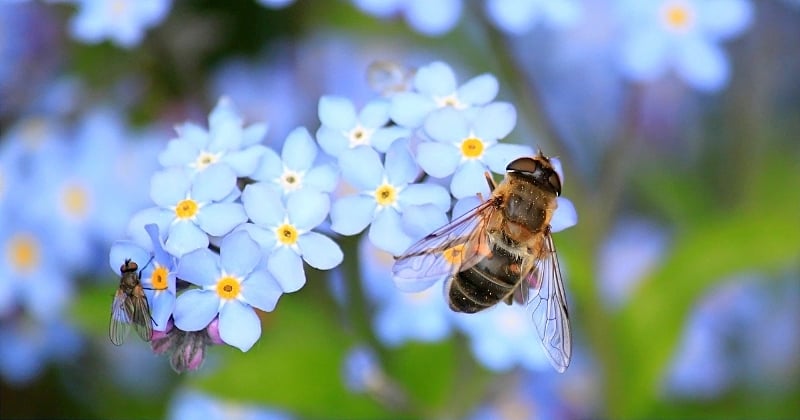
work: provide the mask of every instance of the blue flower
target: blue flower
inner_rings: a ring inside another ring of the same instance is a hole
[[[384,167],[377,152],[371,148],[360,147],[343,154],[340,158],[340,164],[344,180],[353,186],[360,193],[338,199],[334,204],[331,211],[331,230],[346,235],[355,235],[370,225],[369,238],[376,246],[395,255],[399,255],[409,247],[418,238],[446,222],[445,212],[449,210],[451,201],[448,193],[443,187],[433,184],[417,184],[413,183],[419,174],[419,169],[409,151],[406,141],[397,141],[386,154]],[[425,225],[425,228],[419,226],[412,231],[411,225]]]
[[[388,346],[397,346],[411,340],[415,341],[432,342],[439,341],[447,337],[452,329],[452,319],[451,312],[441,294],[431,288],[417,293],[403,293],[393,286],[391,271],[394,260],[392,255],[375,247],[367,238],[363,238],[359,247],[359,260],[363,285],[367,296],[374,306],[373,327],[379,340]]]
[[[28,384],[44,372],[47,362],[56,361],[73,361],[80,352],[82,345],[81,336],[73,327],[56,318],[40,323],[26,317],[19,317],[10,322],[4,322],[0,329],[0,375],[7,384],[19,386]]]
[[[175,128],[179,136],[169,142],[166,149],[159,156],[159,162],[166,167],[178,166],[197,172],[221,164],[228,166],[239,177],[249,177],[255,170],[266,147],[259,143],[266,133],[268,127],[262,123],[243,127],[242,119],[228,98],[222,97],[209,115],[209,131],[193,123],[186,123]]]
[[[231,197],[238,193],[236,186],[236,176],[230,168],[224,165],[214,165],[196,174],[193,179],[182,169],[170,169],[154,174],[151,180],[151,197],[158,206],[143,210],[135,215],[129,226],[129,232],[134,239],[141,243],[148,241],[142,235],[143,226],[150,223],[157,224],[161,232],[167,232],[165,247],[171,254],[179,257],[190,251],[209,246],[209,236],[223,236],[248,219],[241,204],[229,201]]]
[[[693,0],[627,0],[620,3],[620,17],[625,32],[621,47],[621,70],[627,76],[636,81],[652,81],[672,69],[691,86],[704,91],[715,91],[721,89],[728,81],[730,72],[728,59],[718,43],[742,33],[751,24],[753,13],[752,4],[746,0],[697,1]]]
[[[461,14],[462,0],[353,0],[354,4],[360,9],[365,12],[383,18],[388,18],[403,12],[409,25],[418,32],[430,36],[438,36],[449,32],[457,23]]]
[[[435,141],[418,144],[417,161],[422,169],[431,176],[441,178],[453,175],[450,187],[451,191],[457,199],[476,194],[486,183],[484,174],[487,169],[497,173],[504,173],[508,163],[517,157],[533,155],[532,149],[527,146],[512,144],[501,144],[497,141],[509,134],[516,123],[516,111],[511,104],[498,102],[479,108],[461,111],[451,108],[442,108],[432,113],[425,122],[425,131]]]
[[[343,261],[343,254],[339,246],[325,235],[312,231],[324,221],[328,214],[330,206],[330,200],[327,194],[309,189],[298,191],[288,196],[284,204],[281,193],[275,186],[263,183],[255,183],[246,186],[242,196],[245,209],[253,223],[249,223],[242,226],[268,255],[267,266],[286,294],[301,289],[306,281],[303,265],[303,260],[311,266],[321,270],[327,270],[335,267]]]
[[[157,225],[150,224],[144,227],[150,238],[150,242],[147,248],[141,246],[132,241],[119,240],[115,242],[110,251],[109,262],[112,269],[116,274],[120,275],[120,268],[127,258],[138,264],[141,273],[141,282],[150,305],[151,317],[154,322],[153,330],[164,331],[173,312],[176,298],[176,279],[177,263],[175,258],[163,249]]]
[[[310,188],[322,192],[330,193],[336,188],[338,175],[336,168],[330,164],[324,164],[313,166],[318,154],[318,148],[315,141],[311,137],[307,129],[299,126],[289,134],[284,143],[280,157],[272,149],[267,149],[262,158],[261,163],[251,177],[255,180],[275,184],[285,195],[306,188]]]
[[[185,331],[198,331],[206,328],[219,314],[219,333],[223,341],[244,351],[248,351],[261,335],[261,325],[254,308],[269,312],[273,310],[282,292],[279,286],[266,270],[259,267],[261,252],[257,244],[244,232],[236,232],[222,239],[219,255],[205,248],[193,251],[180,258],[177,276],[181,279],[200,286],[200,288],[187,290],[178,297],[175,305],[174,316],[175,327]]]
[[[550,369],[550,363],[542,348],[537,332],[528,312],[523,307],[499,304],[477,314],[456,314],[457,324],[470,339],[470,347],[476,359],[487,368],[494,371],[507,371],[517,365],[534,370],[546,370]]]
[[[178,392],[170,405],[168,417],[169,420],[191,420],[201,418],[209,420],[225,420],[234,417],[241,419],[264,420],[288,420],[293,417],[281,411],[264,407],[227,402],[199,392],[183,390]]]
[[[497,79],[490,74],[479,75],[458,86],[454,72],[448,65],[442,62],[436,61],[418,69],[413,81],[414,92],[401,92],[392,96],[389,114],[392,120],[400,126],[412,128],[421,127],[430,113],[439,108],[451,107],[457,109],[465,109],[475,106],[480,106],[488,104],[496,97],[499,87]]]
[[[395,126],[385,127],[389,121],[389,102],[384,99],[376,99],[366,104],[358,114],[353,104],[348,98],[332,96],[323,96],[319,102],[318,113],[321,125],[316,134],[317,138],[322,149],[329,155],[337,157],[345,150],[361,146],[370,146],[384,153],[394,141],[408,135],[408,130]]]
[[[171,6],[171,0],[116,0],[112,2],[101,0],[73,0],[77,5],[79,10],[70,23],[70,29],[74,37],[80,40],[92,43],[98,43],[108,38],[120,46],[128,48],[132,47],[139,43],[143,37],[145,29],[156,25],[162,21],[167,15]]]
[[[534,0],[488,0],[486,4],[486,11],[488,16],[497,27],[511,34],[521,35],[531,30],[540,20],[544,25],[559,28],[564,28],[575,24],[581,16],[580,4],[574,0],[550,0],[546,1]]]

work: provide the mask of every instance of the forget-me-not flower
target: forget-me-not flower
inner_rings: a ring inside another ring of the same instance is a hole
[[[243,127],[243,120],[229,98],[223,96],[209,115],[209,130],[196,124],[188,122],[176,127],[178,137],[169,141],[166,149],[159,156],[159,162],[166,167],[176,166],[199,172],[219,164],[227,166],[239,177],[249,177],[255,170],[266,147],[259,143],[267,132],[267,124],[258,123]]]
[[[575,24],[580,17],[581,11],[579,3],[575,0],[487,0],[486,5],[486,14],[498,28],[512,34],[521,35],[529,31],[539,22],[547,26],[562,28]]]
[[[343,254],[339,245],[325,235],[314,231],[327,217],[330,207],[330,199],[327,194],[310,189],[300,190],[286,197],[285,204],[280,191],[276,186],[260,182],[246,186],[242,196],[244,207],[252,222],[242,226],[267,254],[267,268],[286,293],[297,291],[305,284],[306,279],[302,261],[317,269],[328,270],[337,266],[343,261]]]
[[[739,34],[749,26],[753,18],[752,4],[747,0],[720,0],[716,1],[694,0],[625,0],[619,3],[622,24],[625,32],[621,47],[621,69],[626,76],[638,81],[652,81],[672,69],[691,86],[704,91],[716,91],[723,87],[729,79],[729,62],[719,43]]]
[[[446,222],[445,212],[449,210],[451,201],[448,192],[438,184],[415,184],[414,182],[420,173],[405,141],[397,141],[385,155],[385,166],[376,151],[366,147],[359,147],[341,155],[340,164],[344,180],[355,188],[360,193],[339,198],[334,204],[331,211],[332,230],[345,235],[353,235],[362,231],[369,225],[369,238],[377,247],[398,256],[409,247],[418,237],[412,237],[407,227],[411,222],[429,225],[426,234]],[[403,220],[403,214],[412,209],[416,212],[413,220]]]
[[[167,16],[171,6],[171,0],[71,0],[78,5],[78,12],[70,22],[70,29],[74,37],[80,40],[92,43],[98,43],[106,39],[110,39],[118,45],[127,48],[133,47],[141,41],[147,28],[157,25]]]
[[[485,105],[491,102],[497,95],[499,88],[497,79],[492,74],[485,74],[474,77],[460,86],[457,83],[455,74],[450,66],[440,61],[436,61],[419,68],[414,76],[413,83],[414,90],[409,92],[399,92],[391,97],[390,117],[398,125],[411,128],[416,128],[423,125],[427,116],[433,111],[440,108],[449,107],[457,109],[466,109],[470,107]]]
[[[248,219],[241,203],[229,201],[231,197],[239,192],[236,186],[236,176],[227,165],[213,165],[191,177],[184,169],[174,168],[158,172],[151,178],[151,197],[157,206],[141,211],[134,216],[129,226],[130,235],[141,243],[146,243],[147,239],[142,237],[141,229],[145,224],[153,223],[157,224],[162,234],[166,233],[165,249],[172,254],[179,257],[190,251],[209,246],[209,236],[223,236]]]
[[[150,245],[147,249],[132,241],[125,240],[117,241],[112,245],[109,257],[109,262],[112,269],[116,274],[120,276],[120,268],[126,259],[130,259],[138,265],[141,272],[141,282],[150,306],[151,316],[154,323],[153,329],[159,331],[165,331],[173,311],[176,298],[176,280],[177,260],[163,249],[157,225],[150,224],[144,227],[150,238]]]
[[[533,152],[530,147],[516,144],[502,144],[497,141],[508,135],[516,124],[516,112],[512,104],[497,102],[484,107],[461,111],[451,108],[444,108],[433,112],[425,122],[425,131],[435,141],[418,144],[417,161],[422,169],[431,176],[441,178],[453,175],[450,188],[455,198],[462,198],[476,193],[481,184],[486,184],[483,173],[488,169],[496,173],[504,173],[509,162],[520,156],[530,156]]]
[[[319,100],[318,113],[321,125],[316,134],[320,146],[328,155],[339,157],[344,150],[350,149],[360,146],[370,146],[384,153],[394,141],[408,135],[408,130],[395,126],[386,126],[389,122],[389,102],[382,98],[373,100],[368,103],[358,112],[352,102],[347,98],[335,96],[324,96]]]
[[[201,287],[188,290],[179,295],[175,305],[174,316],[175,326],[184,331],[198,331],[207,327],[218,314],[219,318],[219,334],[223,341],[244,351],[248,351],[261,335],[261,324],[254,308],[269,312],[273,310],[282,292],[276,281],[260,265],[262,254],[258,244],[245,232],[235,232],[225,237],[222,241],[219,255],[206,248],[193,251],[180,258],[177,277]]]
[[[402,13],[410,26],[417,31],[428,36],[437,36],[445,34],[457,24],[461,14],[462,0],[353,0],[354,4],[360,9],[367,13],[383,18],[387,18]]]
[[[252,175],[251,179],[272,183],[282,190],[285,195],[305,188],[309,188],[319,191],[329,193],[336,189],[338,174],[337,169],[331,164],[322,164],[313,166],[318,155],[318,147],[306,128],[298,127],[289,134],[284,143],[280,157],[272,149],[267,149],[262,157],[260,165]]]

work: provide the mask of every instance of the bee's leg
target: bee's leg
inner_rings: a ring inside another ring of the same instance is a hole
[[[490,192],[493,192],[496,187],[496,184],[490,173],[491,172],[486,171],[484,174],[486,179],[489,186]]]

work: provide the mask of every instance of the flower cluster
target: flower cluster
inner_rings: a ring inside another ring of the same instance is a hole
[[[370,100],[359,109],[348,98],[328,96],[319,99],[320,124],[315,140],[303,126],[290,131],[279,153],[261,143],[268,129],[265,123],[246,124],[229,99],[223,97],[208,117],[208,129],[190,122],[177,126],[177,135],[157,157],[162,167],[151,176],[150,197],[155,205],[135,213],[128,226],[129,240],[114,243],[109,263],[115,272],[128,257],[145,269],[140,273],[151,308],[154,332],[153,347],[157,353],[169,353],[172,366],[179,371],[200,367],[207,345],[225,343],[247,352],[262,334],[257,311],[273,311],[281,295],[298,291],[306,284],[305,266],[328,271],[343,262],[344,254],[330,234],[353,235],[368,230],[361,255],[364,260],[375,260],[363,252],[381,252],[397,256],[423,236],[448,222],[453,203],[461,198],[455,213],[466,203],[475,204],[479,192],[486,192],[484,172],[504,173],[505,165],[518,156],[533,154],[531,146],[500,143],[512,130],[517,116],[512,104],[494,101],[498,88],[497,79],[486,73],[458,86],[453,70],[441,61],[420,67],[406,89]],[[377,301],[391,303],[376,324],[387,342],[398,343],[410,338],[440,339],[449,333],[451,321],[440,298],[394,300],[391,293],[372,293]],[[419,322],[400,327],[398,316],[409,302],[431,310],[417,311]],[[566,217],[565,227],[574,224],[574,210],[568,202],[554,220]]]

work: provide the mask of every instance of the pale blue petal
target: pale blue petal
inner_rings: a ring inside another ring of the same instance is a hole
[[[460,86],[457,92],[458,99],[464,103],[472,105],[482,105],[487,104],[493,100],[497,96],[499,89],[499,84],[496,78],[490,74],[484,74],[473,78]]]
[[[150,197],[154,203],[160,207],[165,208],[176,205],[180,201],[184,199],[191,185],[191,181],[183,169],[175,168],[157,172],[151,177]]]
[[[710,92],[717,91],[728,83],[729,75],[729,67],[727,58],[720,47],[700,38],[683,41],[676,53],[676,60],[675,64],[677,73],[692,86],[698,89]]]
[[[334,129],[323,125],[317,131],[316,135],[319,145],[325,153],[331,156],[337,157],[345,150],[349,149],[349,141],[345,136],[341,130]]]
[[[206,129],[194,123],[188,122],[187,123],[176,125],[175,129],[180,138],[175,140],[181,140],[186,142],[192,144],[197,152],[192,155],[193,160],[197,155],[198,152],[206,147],[210,139]]]
[[[457,88],[455,75],[452,69],[447,64],[437,61],[429,64],[418,69],[414,79],[414,85],[417,91],[428,95],[445,96],[454,92]]]
[[[161,165],[165,167],[178,166],[184,166],[193,162],[199,154],[199,150],[195,145],[188,141],[179,138],[171,140],[167,143],[166,149],[158,155],[158,160]]]
[[[469,196],[461,199],[457,201],[453,207],[452,214],[452,219],[454,220],[459,217],[463,215],[467,212],[473,209],[483,202],[476,196]],[[482,193],[485,200],[488,198],[488,187],[485,192]]]
[[[226,273],[243,278],[252,272],[261,259],[262,253],[257,243],[244,231],[239,231],[226,236],[221,243],[220,252],[220,263],[221,267]]]
[[[202,248],[188,253],[181,258],[175,275],[182,280],[201,286],[210,286],[216,284],[217,280],[221,273],[218,262],[219,258],[215,253],[206,248]]]
[[[486,12],[489,17],[498,28],[516,35],[520,35],[525,33],[531,29],[537,17],[540,7],[532,1],[506,0],[488,0],[486,4]]]
[[[274,231],[251,223],[246,223],[236,228],[237,231],[241,230],[247,232],[250,236],[260,247],[263,251],[270,252],[275,246],[277,239]]]
[[[242,147],[254,145],[260,143],[267,133],[269,127],[268,123],[255,123],[249,126],[244,129]]]
[[[244,352],[248,351],[255,343],[259,338],[261,334],[261,323],[254,309],[243,303],[235,300],[232,300],[225,303],[220,312],[219,319],[219,327],[220,337],[225,343],[238,348]]]
[[[415,240],[419,239],[429,234],[435,230],[447,224],[448,220],[445,210],[431,204],[426,204],[422,205],[415,205],[405,208],[401,216],[403,228],[408,235]]]
[[[432,111],[436,109],[436,105],[431,98],[419,94],[414,92],[404,92],[393,95],[390,110],[390,116],[392,120],[400,126],[414,128],[422,126],[425,119]]]
[[[208,120],[211,127],[227,123],[232,123],[238,125],[242,125],[242,120],[232,100],[226,96],[222,96],[218,100],[214,108],[209,115]]]
[[[275,307],[279,299],[283,292],[280,286],[277,282],[266,270],[261,269],[253,272],[241,283],[241,294],[245,301],[252,306],[267,312],[271,312]]]
[[[197,223],[200,228],[212,236],[221,236],[230,232],[237,226],[247,221],[248,217],[243,206],[238,203],[213,203],[201,208],[197,216]]]
[[[282,193],[276,186],[262,182],[246,185],[241,199],[245,209],[246,213],[253,222],[266,227],[272,227],[277,226],[283,222],[286,213],[282,201]]]
[[[284,164],[289,168],[296,171],[306,171],[312,166],[318,152],[316,144],[308,131],[305,127],[298,127],[289,133],[284,143],[281,154]]]
[[[262,145],[254,145],[242,150],[231,151],[224,156],[221,161],[231,167],[238,177],[251,177],[261,162],[261,158],[268,148]]]
[[[144,268],[151,256],[149,252],[139,245],[132,241],[126,240],[118,240],[112,244],[109,255],[109,263],[112,271],[118,275],[121,275],[120,267],[124,264],[125,260],[129,259],[138,264],[140,270]]]
[[[397,186],[408,184],[414,181],[420,174],[420,170],[415,161],[408,146],[408,142],[404,141],[396,141],[387,152],[385,158],[385,174],[390,184]]]
[[[238,118],[237,120],[224,121],[210,125],[210,132],[211,140],[208,146],[208,151],[212,153],[217,153],[223,151],[237,150],[241,147],[241,143],[243,138],[243,131],[241,122]]]
[[[360,122],[364,127],[371,128],[378,128],[384,126],[389,120],[389,112],[390,104],[386,99],[380,98],[368,102],[361,110],[358,117]]]
[[[513,129],[516,123],[517,114],[516,110],[512,104],[503,102],[495,102],[480,109],[473,123],[474,134],[479,138],[485,141],[494,141],[506,137]]]
[[[485,167],[477,161],[467,161],[455,173],[451,182],[451,191],[454,197],[458,199],[475,195],[482,190],[482,185],[487,185],[484,177]]]
[[[645,29],[631,34],[621,43],[621,58],[620,62],[622,72],[634,80],[641,81],[650,81],[656,79],[666,72],[669,63],[668,58],[669,46],[668,41],[664,35],[659,32]]]
[[[339,245],[327,236],[314,232],[309,232],[298,237],[298,246],[301,252],[303,260],[311,266],[317,269],[324,270],[329,270],[339,265],[343,260],[343,254]]]
[[[140,245],[145,245],[151,241],[144,227],[149,224],[153,223],[157,224],[162,235],[165,237],[170,225],[176,216],[174,211],[163,209],[156,207],[153,207],[139,211],[133,215],[127,227],[127,235]]]
[[[330,193],[336,189],[338,182],[339,173],[337,167],[331,164],[322,164],[324,165],[317,166],[308,171],[303,178],[303,185],[306,186],[317,189],[317,190]]]
[[[236,174],[228,165],[210,165],[195,175],[192,186],[192,198],[199,202],[220,201],[230,194],[236,187]]]
[[[558,206],[551,220],[551,231],[556,232],[564,230],[577,224],[578,220],[577,212],[572,202],[566,198],[558,197],[557,202]]]
[[[405,212],[406,206],[429,204],[433,205],[443,211],[449,211],[451,204],[451,200],[450,193],[443,187],[439,185],[430,183],[423,184],[413,184],[406,187],[400,194],[398,200],[401,207]]]
[[[437,178],[443,178],[453,174],[456,170],[462,156],[457,147],[450,143],[430,142],[425,142],[418,145],[417,152],[417,162],[422,169],[428,174]]]
[[[198,331],[207,327],[217,314],[219,306],[219,298],[215,292],[211,291],[204,291],[196,289],[191,289],[182,293],[176,300],[173,314],[175,326],[184,331]]]
[[[271,149],[267,148],[261,156],[259,164],[251,176],[254,180],[261,181],[271,181],[278,178],[283,172],[283,162],[276,152]]]
[[[369,229],[369,239],[375,246],[396,256],[400,255],[412,245],[414,241],[402,228],[402,223],[400,215],[394,209],[388,208],[378,214]]]
[[[342,152],[339,158],[339,165],[342,171],[342,175],[345,180],[352,185],[359,191],[374,191],[381,184],[384,170],[381,160],[377,152],[369,147],[362,146]]]
[[[269,257],[267,266],[270,272],[279,284],[282,290],[286,293],[294,292],[302,288],[306,281],[301,257],[288,247],[278,247]]]
[[[151,300],[151,315],[154,325],[153,329],[160,331],[164,331],[168,325],[169,319],[172,315],[174,310],[176,298],[174,294],[165,291],[159,292],[148,291],[148,295]]]
[[[383,128],[376,130],[370,139],[370,144],[377,150],[381,152],[386,152],[395,141],[402,138],[406,138],[410,136],[410,132],[407,128],[395,126]]]
[[[442,142],[459,142],[469,136],[470,128],[462,112],[451,107],[445,107],[432,112],[425,121],[424,126],[425,131],[432,139]]]
[[[695,6],[699,17],[697,23],[701,30],[712,40],[723,40],[738,35],[745,29],[751,25],[753,18],[753,3],[746,0],[728,0],[726,1],[704,1],[696,2]]]
[[[330,199],[328,194],[311,189],[304,189],[296,192],[288,197],[286,207],[291,223],[301,230],[309,230],[314,228],[323,222],[327,216],[330,209]]]
[[[406,7],[406,18],[410,26],[421,33],[432,36],[439,36],[449,31],[457,24],[460,17],[462,5],[462,0],[440,0],[436,1],[424,0],[408,0]]]
[[[180,257],[186,253],[200,248],[204,248],[208,246],[208,237],[206,233],[202,231],[199,227],[192,222],[188,221],[179,221],[175,223],[170,227],[167,239],[165,243],[165,250],[174,255]]]
[[[345,235],[354,235],[364,230],[373,218],[377,204],[374,198],[366,196],[359,195],[344,197],[334,202],[330,212],[331,220],[331,229],[336,232]]]
[[[163,240],[162,240],[160,228],[157,224],[152,223],[146,225],[144,227],[150,239],[152,246],[152,251],[156,261],[163,265],[170,267],[174,266],[174,258],[163,249]]]
[[[498,143],[486,149],[483,159],[484,163],[488,166],[491,171],[497,173],[505,173],[508,165],[514,160],[521,157],[532,156],[533,154],[533,150],[530,146],[506,143]]]
[[[336,130],[347,131],[353,128],[357,122],[355,109],[351,101],[347,98],[335,96],[324,96],[320,98],[318,108],[318,114],[321,124]]]

